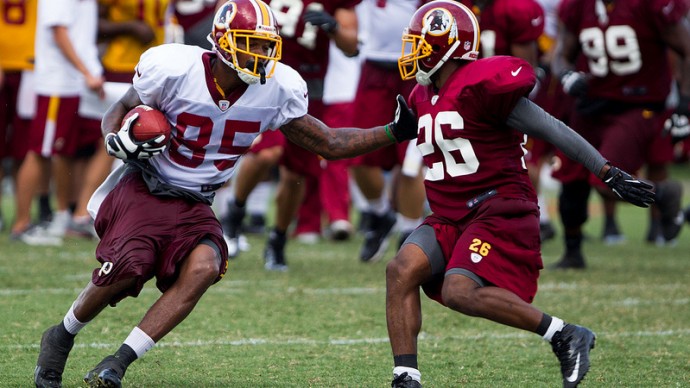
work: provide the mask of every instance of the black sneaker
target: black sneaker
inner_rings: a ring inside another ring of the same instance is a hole
[[[372,229],[372,223],[373,213],[368,211],[361,211],[359,221],[357,227],[357,231],[362,233],[366,233]]]
[[[560,261],[550,266],[550,269],[560,270],[561,269],[582,269],[586,268],[584,258],[581,252],[571,252],[564,254]]]
[[[388,246],[389,239],[397,218],[395,213],[390,211],[383,215],[373,215],[371,221],[371,230],[367,231],[364,236],[364,243],[360,253],[360,259],[364,262],[374,262],[380,260]]]
[[[570,324],[566,324],[561,331],[554,334],[551,343],[553,351],[559,360],[561,367],[561,371],[563,378],[563,388],[577,387],[590,368],[589,355],[590,350],[594,348],[596,336],[591,330],[581,326]]]
[[[553,239],[556,235],[556,232],[551,222],[549,221],[545,221],[547,222],[541,222],[540,225],[540,241],[543,242]]]
[[[264,234],[266,230],[266,220],[264,214],[250,214],[247,223],[244,228],[245,233],[250,234]]]
[[[284,253],[287,237],[284,235],[280,236],[274,230],[269,234],[269,238],[264,252],[265,268],[266,270],[284,272],[288,270]]]
[[[92,370],[87,373],[84,378],[84,382],[88,384],[89,387],[96,388],[119,388],[122,386],[121,381],[124,376],[126,369],[122,362],[112,355],[105,358]]]
[[[390,387],[394,388],[422,388],[421,383],[413,379],[409,376],[407,372],[403,372],[403,373],[399,375],[395,375]]]
[[[36,367],[34,372],[35,386],[41,388],[45,387],[49,388],[61,387],[62,374],[69,354],[74,344],[74,337],[68,334],[61,334],[61,331],[66,333],[61,323],[47,329],[42,336],[39,355]]]
[[[228,248],[228,254],[230,258],[236,258],[239,253],[239,238],[242,227],[242,222],[246,213],[246,208],[236,206],[235,201],[229,201],[228,208],[228,214],[223,220],[222,224],[225,238]]]
[[[661,236],[668,242],[674,240],[680,232],[684,223],[684,213],[681,208],[681,203],[683,188],[679,181],[668,181],[660,182],[657,186],[656,203],[659,209],[661,216]]]

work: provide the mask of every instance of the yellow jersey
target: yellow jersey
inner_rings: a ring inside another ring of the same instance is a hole
[[[155,34],[154,40],[148,44],[143,44],[134,37],[127,35],[120,35],[110,40],[102,58],[102,62],[105,70],[111,72],[125,73],[133,72],[141,54],[148,48],[162,44],[165,38],[165,27],[167,11],[170,0],[100,0],[99,2],[108,8],[107,19],[113,22],[124,22],[136,20],[143,21],[152,28]]]
[[[38,0],[0,0],[0,67],[6,71],[17,71],[33,69],[34,59],[34,41],[36,28],[37,14],[37,4]]]

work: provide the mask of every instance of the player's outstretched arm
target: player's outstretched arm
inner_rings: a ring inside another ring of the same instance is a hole
[[[654,194],[653,187],[647,183],[634,178],[628,173],[610,165],[606,159],[589,143],[581,136],[561,121],[557,119],[532,102],[525,98],[521,99],[509,116],[506,123],[511,127],[520,130],[530,136],[543,139],[556,146],[570,158],[582,164],[606,183],[620,198],[640,207],[649,207],[654,201]]]
[[[411,139],[417,137],[417,119],[415,114],[407,105],[403,97],[397,96],[398,108],[393,121],[387,125],[367,129],[353,128],[331,128],[319,120],[309,115],[295,119],[280,128],[287,138],[297,144],[330,160],[348,158],[367,153],[384,146]]]

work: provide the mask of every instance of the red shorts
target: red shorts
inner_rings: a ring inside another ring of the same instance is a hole
[[[22,160],[26,154],[28,146],[28,133],[31,123],[31,119],[21,119],[17,113],[17,101],[22,72],[5,72],[2,87],[0,87],[0,111],[0,160],[6,157],[10,157],[16,160]]]
[[[128,296],[137,297],[147,280],[155,276],[157,280],[156,285],[162,293],[174,283],[179,273],[179,266],[203,239],[209,240],[217,246],[220,251],[222,261],[216,281],[220,280],[227,269],[227,248],[223,238],[221,225],[210,206],[199,202],[194,202],[178,198],[154,196],[150,193],[139,172],[132,172],[124,177],[107,196],[99,209],[95,222],[95,227],[101,239],[96,249],[96,257],[100,263],[112,262],[109,272],[103,275],[103,266],[94,270],[92,274],[92,282],[98,286],[110,285],[124,279],[137,278],[136,286],[124,292],[115,299],[114,303]]]
[[[423,223],[432,226],[446,261],[445,273],[456,268],[472,272],[490,284],[513,292],[526,302],[531,303],[536,295],[539,273],[543,266],[540,249],[539,226],[539,212],[537,204],[531,201],[502,198],[489,199],[477,209],[472,218],[460,223],[451,223],[447,220],[431,215]],[[436,282],[424,285],[424,290],[429,297],[441,303],[442,278]]]
[[[659,152],[664,139],[659,138],[664,120],[664,115],[639,108],[634,108],[623,112],[589,116],[573,115],[572,122],[572,127],[598,150],[608,160],[614,165],[634,175],[652,156],[652,152]],[[563,153],[557,150],[556,155],[561,161],[561,167],[553,172],[554,177],[564,183],[570,183],[576,181],[589,180],[591,184],[604,187],[604,183],[580,164],[567,158]],[[666,141],[668,149],[667,157],[672,158],[672,146],[667,138]]]
[[[100,125],[96,126],[97,121],[83,118],[78,114],[80,96],[53,96],[37,95],[37,102],[36,115],[32,123],[29,135],[29,150],[35,152],[44,157],[49,157],[55,154],[70,157],[76,156],[78,150],[87,144],[91,145],[96,141],[100,141]]]
[[[397,106],[396,97],[398,93],[407,99],[415,84],[414,80],[402,81],[399,74],[397,67],[386,68],[368,61],[362,65],[362,71],[354,104],[354,115],[356,127],[367,128],[384,125],[392,121]],[[360,165],[380,167],[387,171],[403,162],[408,142],[403,143],[391,145],[363,155],[353,159],[353,165]]]

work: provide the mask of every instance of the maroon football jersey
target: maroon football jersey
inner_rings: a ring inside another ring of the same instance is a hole
[[[685,0],[636,0],[616,1],[607,7],[595,0],[564,0],[559,9],[559,17],[568,29],[577,36],[581,46],[581,52],[576,65],[577,69],[593,76],[589,84],[588,94],[592,97],[635,103],[662,103],[669,93],[672,78],[667,53],[667,47],[662,44],[661,33],[665,26],[678,22],[686,13],[688,9]]]
[[[488,4],[482,9],[474,5],[475,1],[471,0],[462,0],[461,2],[473,11],[479,20],[480,32],[480,51],[481,57],[490,57],[496,55],[512,55],[510,48],[511,44],[518,43],[524,43],[537,40],[544,30],[544,14],[543,9],[535,0],[496,0]]]
[[[520,98],[526,96],[535,85],[536,79],[530,64],[520,58],[504,56],[498,56],[471,62],[458,69],[437,93],[432,86],[417,85],[410,95],[410,105],[418,116],[418,133],[417,144],[427,168],[425,179],[426,192],[431,209],[436,215],[452,220],[460,220],[474,207],[473,200],[493,195],[536,201],[536,196],[528,176],[524,160],[526,135],[508,127],[505,122]]]
[[[268,0],[267,2],[275,14],[283,41],[282,57],[281,61],[297,70],[305,80],[314,79],[324,79],[328,65],[329,39],[328,34],[319,27],[305,24],[302,18],[305,11],[314,7],[318,10],[323,10],[333,16],[338,8],[352,8],[362,0],[325,0],[321,1],[307,0],[303,1],[289,0]]]

